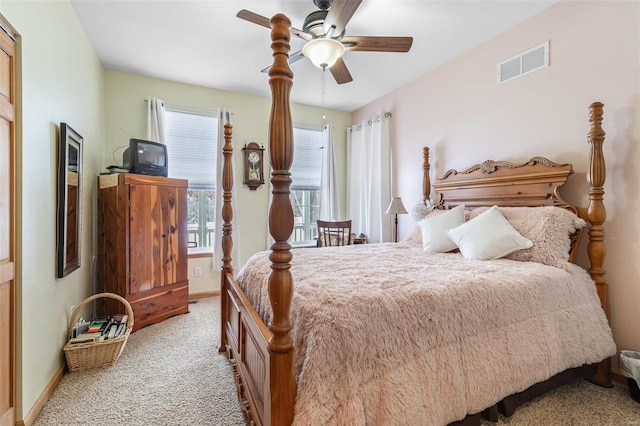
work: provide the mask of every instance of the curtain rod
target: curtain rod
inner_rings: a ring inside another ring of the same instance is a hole
[[[374,117],[376,121],[381,121],[383,115],[386,119],[392,116],[392,112],[385,112],[380,114],[379,114]],[[352,132],[355,126],[356,130],[360,130],[362,127],[361,123],[350,127],[348,129],[349,132]],[[370,120],[367,120],[367,125],[372,125],[374,121]]]
[[[181,108],[186,110],[199,111],[203,113],[210,114],[217,114],[218,110],[211,110],[207,109],[188,106],[175,104],[171,104],[163,101],[163,105],[176,108]],[[146,99],[142,100],[146,103],[149,101]],[[231,113],[232,117],[234,114],[232,111]]]

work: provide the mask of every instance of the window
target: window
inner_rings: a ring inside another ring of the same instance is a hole
[[[322,158],[322,128],[310,126],[294,126],[293,133],[295,147],[293,164],[291,168],[292,182],[290,195],[294,216],[294,230],[289,242],[293,245],[299,245],[315,243],[314,239],[317,235],[317,221],[319,213]]]
[[[189,252],[210,251],[214,244],[215,220],[215,205],[218,121],[217,115],[209,113],[198,112],[166,105],[165,118],[165,137],[168,150],[169,177],[185,179],[189,179],[189,185],[187,193],[187,224]]]

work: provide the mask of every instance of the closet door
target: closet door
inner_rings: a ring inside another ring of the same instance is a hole
[[[130,184],[129,229],[130,253],[129,266],[130,274],[128,294],[133,295],[170,285],[187,279],[186,256],[185,250],[186,244],[186,236],[182,229],[185,222],[184,189],[162,185]]]
[[[15,132],[14,128],[15,114],[15,89],[14,78],[15,66],[14,62],[15,44],[14,38],[5,31],[9,27],[0,15],[0,76],[0,426],[15,425],[15,354],[15,247]]]

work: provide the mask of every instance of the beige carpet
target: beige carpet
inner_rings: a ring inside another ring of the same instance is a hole
[[[145,327],[131,334],[122,355],[115,365],[105,369],[68,373],[64,375],[59,385],[36,419],[35,425],[96,426],[213,425],[244,425],[245,421],[238,402],[230,364],[226,356],[217,352],[219,336],[219,297],[203,299],[189,305],[190,313],[170,318],[161,323]]]
[[[517,409],[514,415],[509,418],[501,417],[499,423],[482,422],[482,426],[496,425],[525,426],[529,425],[560,426],[640,426],[640,404],[631,399],[627,387],[616,383],[613,389],[602,388],[581,379],[573,384],[563,386],[531,401]]]
[[[171,318],[162,323],[146,327],[132,334],[122,355],[115,366],[105,369],[65,374],[56,390],[35,421],[34,426],[55,425],[75,426],[170,425],[228,426],[245,424],[237,398],[230,365],[225,355],[218,354],[216,350],[219,338],[219,297],[198,300],[190,306],[190,313]],[[618,384],[612,389],[600,388],[583,380],[551,392],[519,408],[510,419],[501,418],[498,425],[522,426],[538,425],[551,426],[640,426],[640,404],[630,399],[627,387]],[[496,423],[483,422],[484,426]]]

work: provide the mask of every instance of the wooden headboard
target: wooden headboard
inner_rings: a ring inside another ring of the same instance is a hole
[[[557,164],[543,157],[533,157],[528,162],[517,164],[506,161],[498,161],[488,160],[460,172],[452,169],[446,172],[444,176],[433,184],[439,198],[435,205],[450,208],[460,204],[469,207],[490,206],[495,205],[509,207],[523,207],[556,206],[568,209],[578,214],[578,208],[566,202],[561,196],[560,189],[566,182],[569,176],[574,172],[571,164]],[[581,227],[571,236],[570,261],[575,262],[577,251],[583,231]]]
[[[498,161],[488,160],[460,172],[452,169],[446,172],[442,178],[437,180],[434,186],[440,199],[435,204],[441,204],[448,208],[462,204],[469,207],[490,206],[495,204],[503,206],[546,206],[553,205],[568,207],[577,212],[577,208],[568,204],[562,197],[559,189],[573,172],[572,164],[557,164],[543,157],[533,157],[527,162],[520,164],[516,164],[506,161]]]

